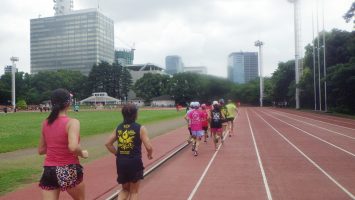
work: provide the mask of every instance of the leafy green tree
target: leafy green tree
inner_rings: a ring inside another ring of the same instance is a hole
[[[174,74],[173,78],[170,80],[168,93],[174,98],[177,103],[181,104],[185,104],[192,101],[193,100],[200,100],[201,95],[203,91],[201,88],[200,81],[200,77],[198,74],[192,73],[177,73],[179,74]]]
[[[354,17],[355,13],[355,2],[353,2],[351,6],[344,16],[343,17],[346,21],[347,23],[351,21]],[[355,25],[355,20],[353,22]]]
[[[276,102],[282,102],[286,101],[289,103],[295,103],[291,101],[294,99],[294,91],[296,90],[289,90],[294,88],[295,75],[294,66],[294,60],[290,60],[292,61],[283,62],[279,63],[278,69],[274,72],[271,78],[272,87],[271,92],[271,99]]]
[[[16,105],[17,108],[22,109],[26,109],[27,108],[27,104],[25,100],[22,99],[18,101]]]
[[[328,99],[329,107],[333,110],[340,112],[351,114],[355,114],[355,92],[354,94],[355,88],[355,58],[348,64],[339,64],[329,68],[329,72],[327,76],[328,82],[328,88],[329,94]]]
[[[157,74],[147,73],[143,75],[143,77],[137,80],[133,88],[133,90],[136,94],[139,97],[143,98],[146,103],[150,102],[152,98],[160,96],[166,94],[166,89],[169,76],[165,75]]]
[[[22,72],[16,72],[15,75],[15,83],[16,99],[26,99],[27,95],[27,92],[29,88],[29,84],[28,80],[29,78],[29,74]],[[10,73],[5,73],[5,74],[1,76],[0,81],[0,104],[8,104],[11,100],[11,96],[12,78]]]
[[[132,82],[132,77],[128,69],[124,67],[122,67],[120,79],[121,97],[127,97],[128,95],[128,93],[132,87],[133,81]]]
[[[94,92],[107,92],[109,96],[117,98],[122,98],[127,95],[130,88],[132,84],[132,78],[128,70],[117,63],[110,64],[106,62],[101,62],[97,65],[94,65],[92,69],[89,74],[87,84],[87,93],[88,95]]]

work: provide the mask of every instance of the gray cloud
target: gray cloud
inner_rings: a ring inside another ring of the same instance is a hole
[[[265,73],[269,75],[274,71],[279,61],[285,61],[293,58],[294,53],[293,34],[293,6],[285,0],[100,0],[100,11],[115,21],[116,47],[127,47],[134,42],[136,43],[136,63],[153,62],[165,67],[164,59],[166,55],[177,54],[183,57],[183,61],[188,65],[206,65],[210,74],[226,76],[227,57],[229,53],[239,51],[258,51],[253,42],[258,39],[264,41],[264,59]],[[49,0],[34,0],[30,1],[8,0],[2,0],[0,16],[0,66],[10,64],[9,58],[14,55],[20,57],[19,68],[23,71],[30,72],[29,27],[29,19],[38,17],[39,13],[43,16],[53,16],[53,3]],[[337,28],[351,30],[352,24],[346,24],[341,17],[351,4],[353,0],[343,0],[336,3],[332,0],[325,0],[326,18],[326,29]],[[303,0],[302,35],[303,46],[311,41],[311,13],[315,1],[309,1]],[[74,0],[74,9],[81,9],[97,7],[97,0]]]

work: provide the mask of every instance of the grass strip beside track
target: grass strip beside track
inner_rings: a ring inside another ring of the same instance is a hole
[[[22,148],[29,148],[37,146],[41,127],[41,121],[47,117],[48,113],[16,113],[4,116],[0,116],[0,152],[6,152],[3,150],[16,150]],[[15,189],[24,184],[38,181],[40,176],[44,156],[32,155],[26,155],[18,159],[0,159],[0,196]],[[112,132],[117,124],[122,121],[121,113],[117,111],[90,111],[92,112],[69,113],[70,116],[79,119],[81,123],[81,136],[85,137],[92,136],[93,138],[89,137],[90,140],[100,137],[106,137],[107,134]],[[180,118],[186,113],[184,112],[176,112],[176,110],[140,110],[139,113],[138,122],[142,124],[151,124],[160,122],[171,119]],[[108,154],[103,145],[99,145],[97,146],[84,146],[90,151],[90,159],[82,160],[82,163],[87,163]],[[106,135],[101,136],[99,135],[105,133]],[[151,135],[152,138],[157,135]]]
[[[17,113],[11,113],[6,115],[0,116],[0,153],[15,151],[15,150],[27,148],[36,147],[38,143],[39,135],[41,131],[41,123],[50,113],[28,112],[19,112]],[[78,112],[80,113],[69,112],[69,116],[76,118],[81,122],[81,137],[111,132],[122,119],[121,113],[117,111],[91,111],[89,112]],[[139,110],[138,122],[142,124],[147,124],[177,117],[182,117],[184,112],[176,112],[176,110]]]

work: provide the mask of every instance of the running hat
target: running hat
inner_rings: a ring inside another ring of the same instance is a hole
[[[220,104],[224,104],[224,99],[220,99],[219,102]]]
[[[217,101],[213,101],[212,105],[218,105],[218,102]]]
[[[195,107],[196,109],[197,104],[196,106],[196,102],[191,102],[190,107],[194,109]]]

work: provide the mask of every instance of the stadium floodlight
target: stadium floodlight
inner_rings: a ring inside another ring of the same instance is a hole
[[[16,104],[15,83],[15,78],[16,64],[15,62],[19,61],[19,58],[17,57],[13,57],[15,56],[11,57],[10,59],[12,62],[11,75],[12,73],[12,105],[14,110],[15,110]]]
[[[263,42],[262,42],[258,40],[258,41],[255,42],[255,46],[259,47],[258,63],[259,69],[260,86],[260,107],[263,107],[263,76],[262,59],[262,48]]]
[[[296,105],[296,109],[299,109],[300,107],[300,101],[299,97],[300,91],[298,87],[299,82],[300,78],[300,68],[299,64],[300,56],[300,13],[299,15],[300,9],[300,4],[299,6],[300,0],[289,0],[287,1],[294,4],[294,23],[295,43],[295,74],[296,90],[295,95]]]

